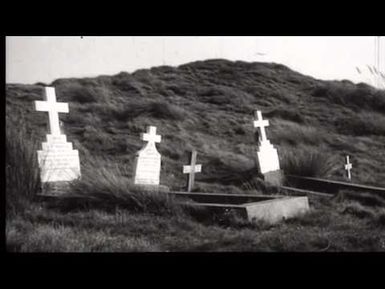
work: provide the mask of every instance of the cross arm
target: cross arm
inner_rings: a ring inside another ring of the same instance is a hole
[[[68,113],[69,112],[69,108],[68,103],[63,103],[59,102],[54,104],[54,107],[53,105],[46,101],[35,101],[35,110],[38,111],[47,111],[54,110],[58,112],[64,113]]]

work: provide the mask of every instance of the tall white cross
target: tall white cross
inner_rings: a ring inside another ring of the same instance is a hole
[[[68,103],[56,102],[55,87],[45,87],[45,101],[35,101],[35,107],[36,111],[47,111],[49,115],[49,120],[50,130],[52,135],[61,135],[60,131],[59,118],[58,113],[68,113],[69,111]]]
[[[147,133],[141,134],[141,137],[143,141],[145,141],[159,143],[161,142],[161,137],[160,135],[156,135],[156,127],[154,126],[148,126],[147,129]]]
[[[262,141],[266,141],[267,139],[265,129],[265,127],[269,126],[269,122],[268,120],[264,120],[262,119],[262,115],[261,111],[256,111],[255,118],[256,116],[257,120],[254,120],[254,127],[258,128],[260,132],[260,140]]]
[[[346,158],[345,170],[347,171],[347,176],[350,181],[351,179],[351,174],[350,170],[352,169],[352,165],[349,161],[349,155],[347,155]]]
[[[191,192],[194,182],[195,177],[195,173],[197,173],[201,172],[201,164],[196,164],[196,160],[197,152],[196,150],[193,150],[191,154],[190,165],[183,166],[183,172],[184,174],[188,174],[187,189],[188,192]]]

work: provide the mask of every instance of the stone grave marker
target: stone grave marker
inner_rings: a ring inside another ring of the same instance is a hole
[[[41,181],[43,183],[60,182],[64,181],[67,182],[78,178],[81,176],[80,169],[79,155],[78,150],[72,150],[72,143],[66,141],[66,135],[61,134],[59,120],[59,113],[69,113],[68,103],[56,102],[55,87],[45,87],[45,101],[35,101],[35,107],[36,111],[46,111],[49,115],[50,134],[47,134],[47,142],[42,142],[42,150],[37,150]]]
[[[258,161],[260,173],[263,175],[266,182],[279,186],[282,185],[283,180],[283,176],[282,172],[280,168],[279,160],[277,151],[270,142],[267,138],[266,134],[265,127],[269,126],[269,120],[263,120],[261,111],[256,111],[255,115],[256,119],[253,123],[255,128],[257,128],[259,132],[259,136],[257,154]]]
[[[157,151],[155,143],[161,143],[161,136],[156,134],[156,126],[147,126],[147,133],[142,133],[140,138],[144,141],[147,141],[147,144],[137,153],[135,161],[134,176],[134,184],[137,185],[155,186],[159,186],[160,182],[161,158],[161,154]]]
[[[347,177],[350,182],[351,179],[351,174],[350,170],[352,169],[352,165],[349,161],[349,155],[347,155],[345,159],[346,159],[345,169],[347,172]]]
[[[190,161],[190,165],[187,165],[183,166],[183,172],[184,174],[188,174],[187,179],[187,191],[190,193],[193,187],[195,177],[195,173],[197,173],[201,172],[201,164],[196,164],[196,160],[197,152],[198,151],[194,150],[191,153]]]
[[[202,193],[196,192],[192,193],[184,192],[170,192],[169,195],[194,201],[193,203],[188,202],[189,205],[208,209],[208,213],[220,215],[224,217],[231,212],[235,213],[240,217],[248,220],[252,222],[261,220],[273,224],[283,220],[294,217],[298,217],[310,210],[308,197],[300,196],[293,197],[272,195],[231,194],[225,193]]]

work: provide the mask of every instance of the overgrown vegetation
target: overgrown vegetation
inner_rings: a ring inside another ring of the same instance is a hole
[[[132,180],[128,178],[124,168],[108,161],[103,161],[97,158],[90,158],[82,168],[82,178],[70,184],[69,191],[59,197],[54,206],[63,211],[68,211],[82,209],[98,209],[112,212],[117,210],[124,209],[136,213],[140,212],[152,214],[181,216],[184,214],[183,205],[178,202],[164,192],[145,190],[132,184]]]
[[[302,147],[298,148],[288,148],[280,151],[281,155],[281,164],[285,174],[302,176],[326,178],[330,176],[334,170],[338,169],[338,165],[335,161],[333,157],[323,150],[322,149],[318,150],[311,148]]]
[[[380,112],[385,113],[385,90],[378,90],[366,84],[362,83],[355,85],[350,82],[339,82],[335,81],[333,82],[325,82],[315,88],[312,93],[313,96],[326,98],[330,101],[344,106],[351,107],[355,109],[364,109],[372,111],[374,110]]]
[[[31,201],[40,189],[40,177],[36,152],[39,148],[35,139],[28,137],[24,124],[22,120],[17,121],[7,117],[6,124],[6,145],[5,149],[6,187],[6,211],[7,217],[11,217],[15,215],[22,214]]]
[[[230,193],[277,193],[277,188],[267,186],[258,177],[255,166],[256,140],[252,123],[254,110],[260,109],[270,122],[267,134],[273,145],[277,147],[284,173],[338,179],[343,173],[343,156],[351,154],[353,182],[385,186],[385,127],[385,92],[362,84],[356,85],[350,82],[325,82],[302,75],[279,64],[235,62],[220,60],[210,60],[191,63],[174,68],[165,66],[129,73],[80,79],[59,79],[49,85],[55,85],[58,101],[69,102],[70,113],[60,115],[67,138],[80,153],[82,178],[71,185],[67,193],[54,204],[33,202],[33,197],[40,188],[36,153],[47,134],[47,115],[33,110],[33,101],[43,99],[43,84],[29,85],[6,84],[6,148],[7,216],[6,225],[7,247],[9,251],[88,251],[302,251],[385,251],[383,198],[361,195],[353,201],[318,201],[311,199],[312,210],[304,216],[272,226],[265,224],[250,224],[233,215],[210,218],[204,211],[197,213],[205,219],[195,217],[196,211],[165,195],[139,190],[131,184],[134,154],[144,145],[139,136],[148,125],[156,125],[163,140],[157,147],[162,156],[161,184],[169,186],[171,190],[181,190],[186,181],[181,169],[188,161],[187,155],[193,148],[198,150],[198,162],[203,165],[202,173],[196,175],[195,191]]]
[[[7,247],[9,251],[26,252],[165,252],[216,251],[223,252],[227,251],[252,252],[302,251],[325,252],[356,251],[385,251],[385,246],[383,230],[384,218],[383,212],[377,208],[365,207],[361,208],[355,203],[346,201],[341,203],[329,202],[319,203],[312,201],[312,211],[301,217],[288,220],[273,226],[261,223],[254,224],[228,221],[221,225],[199,223],[189,218],[173,216],[158,216],[151,214],[135,214],[126,210],[118,210],[114,212],[108,212],[100,210],[73,211],[64,214],[59,211],[38,207],[30,209],[24,218],[7,219],[6,225]]]

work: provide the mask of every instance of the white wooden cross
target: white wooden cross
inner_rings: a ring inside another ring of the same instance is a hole
[[[254,127],[258,128],[260,132],[260,140],[263,141],[267,141],[266,133],[265,131],[265,127],[269,126],[269,122],[268,120],[264,120],[262,119],[262,115],[261,111],[256,111],[255,118],[256,116],[257,120],[254,120]]]
[[[55,87],[45,87],[45,101],[35,101],[35,109],[38,111],[47,111],[49,115],[49,120],[50,130],[52,135],[61,135],[60,131],[59,118],[58,113],[68,113],[69,111],[68,103],[56,102]]]
[[[147,133],[141,134],[141,137],[143,141],[153,142],[160,143],[161,141],[161,137],[160,135],[156,135],[156,127],[154,126],[148,126],[147,129]]]
[[[188,192],[191,192],[194,182],[195,177],[195,173],[197,173],[201,172],[201,164],[196,164],[196,160],[197,152],[196,150],[193,150],[191,154],[190,165],[183,166],[183,172],[184,174],[188,174],[187,189]]]
[[[350,170],[352,169],[352,165],[349,161],[349,155],[347,155],[346,158],[345,170],[347,171],[347,176],[350,181],[351,179],[351,174]]]

